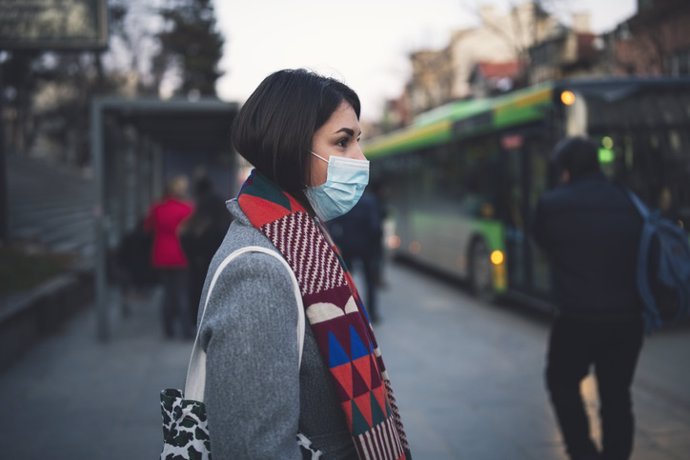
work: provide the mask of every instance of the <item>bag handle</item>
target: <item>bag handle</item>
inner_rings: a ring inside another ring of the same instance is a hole
[[[259,246],[248,246],[234,251],[225,258],[219,265],[211,279],[192,350],[185,385],[185,399],[203,402],[206,376],[206,353],[199,345],[199,337],[204,317],[211,293],[222,271],[236,258],[243,254],[250,252],[260,252],[276,258],[286,267],[291,278],[298,311],[297,331],[298,341],[298,353],[299,357],[298,368],[301,368],[301,363],[304,343],[305,329],[305,316],[301,294],[298,282],[292,269],[282,256],[275,251]]]
[[[640,215],[645,221],[649,217],[650,213],[647,207],[636,194],[629,189],[626,189],[626,192],[629,198],[630,199]]]

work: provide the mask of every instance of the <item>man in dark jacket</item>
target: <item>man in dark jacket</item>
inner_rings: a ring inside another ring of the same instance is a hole
[[[623,190],[607,180],[600,170],[597,145],[584,137],[565,139],[555,147],[553,158],[560,173],[561,185],[543,195],[538,204],[534,225],[535,239],[548,256],[552,272],[553,292],[558,312],[552,328],[547,359],[546,380],[552,403],[570,459],[628,459],[632,451],[634,427],[630,389],[643,340],[642,305],[636,286],[636,266],[642,221]],[[588,374],[593,365],[599,392],[603,450],[599,453],[589,434],[589,423],[580,392],[580,383]]]

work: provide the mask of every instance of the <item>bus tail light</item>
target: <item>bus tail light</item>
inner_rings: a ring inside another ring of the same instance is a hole
[[[492,264],[497,266],[503,264],[505,260],[505,256],[503,252],[499,250],[495,250],[491,253],[490,258]]]
[[[574,104],[576,100],[576,96],[575,93],[569,90],[566,90],[561,93],[560,98],[561,102],[566,106],[570,106]]]

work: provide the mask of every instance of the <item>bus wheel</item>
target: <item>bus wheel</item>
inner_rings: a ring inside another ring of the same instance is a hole
[[[490,257],[488,249],[485,243],[482,239],[476,239],[471,247],[470,258],[470,267],[469,280],[470,288],[474,296],[485,301],[493,301],[494,297],[492,278],[492,271]]]

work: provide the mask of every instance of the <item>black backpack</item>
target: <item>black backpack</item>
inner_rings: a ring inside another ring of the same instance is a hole
[[[690,315],[690,247],[689,238],[682,228],[661,216],[660,211],[650,211],[634,193],[628,189],[627,193],[643,219],[643,227],[640,241],[637,272],[637,281],[638,289],[644,305],[643,316],[647,333],[660,328],[664,325],[681,321]],[[649,272],[649,266],[655,267],[654,274]],[[658,247],[658,252],[652,250],[654,242]]]

